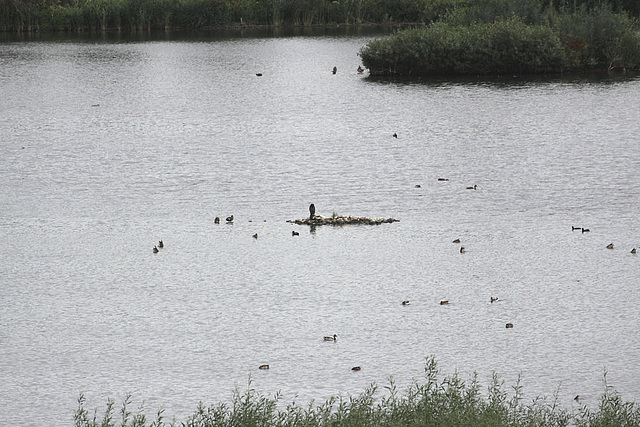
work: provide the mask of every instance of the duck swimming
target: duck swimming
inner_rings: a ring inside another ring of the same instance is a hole
[[[336,341],[337,339],[337,335],[335,334],[332,336],[326,336],[322,339],[325,341]]]

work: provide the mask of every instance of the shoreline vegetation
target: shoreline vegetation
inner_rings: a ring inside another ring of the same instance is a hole
[[[628,12],[614,9],[613,4],[606,1],[584,2],[574,7],[553,7],[543,0],[470,0],[469,5],[452,10],[441,19],[431,24],[399,31],[383,39],[372,41],[360,50],[363,65],[370,70],[371,75],[396,76],[500,75],[543,74],[599,70],[624,72],[640,70],[640,28],[638,19],[630,16]]]
[[[201,401],[195,412],[182,422],[176,420],[166,421],[163,409],[159,409],[152,420],[146,417],[143,406],[132,412],[132,395],[127,395],[118,410],[114,399],[109,399],[103,415],[99,417],[97,408],[91,412],[85,408],[86,400],[83,394],[79,395],[74,421],[76,427],[140,427],[187,426],[191,427],[284,426],[329,427],[396,426],[469,427],[572,426],[581,427],[640,426],[640,405],[634,402],[625,402],[607,383],[606,370],[604,374],[604,389],[596,409],[589,409],[577,395],[571,409],[561,408],[559,402],[559,387],[551,398],[537,397],[531,400],[525,399],[520,377],[506,392],[504,382],[495,372],[485,393],[478,382],[478,376],[475,372],[466,382],[456,373],[440,379],[436,361],[430,356],[426,360],[424,379],[415,381],[403,391],[399,391],[392,378],[382,390],[374,383],[359,395],[347,397],[332,397],[322,404],[301,405],[294,402],[286,406],[281,401],[279,392],[272,397],[266,396],[252,388],[251,379],[245,392],[236,389],[229,404],[220,403],[206,407]]]
[[[375,76],[517,75],[591,71],[640,71],[640,1],[634,0],[259,0],[0,0],[0,32],[57,32],[78,33],[201,30],[227,28],[269,28],[386,25],[398,29],[391,36],[369,42],[359,51],[363,65]]]

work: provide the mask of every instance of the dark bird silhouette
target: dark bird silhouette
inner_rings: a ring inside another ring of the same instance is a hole
[[[256,239],[258,238],[258,234],[257,233],[252,236],[255,240]]]
[[[265,365],[261,365],[260,364],[259,369],[263,370],[267,370],[269,369],[269,365],[267,364],[263,364]]]
[[[292,236],[299,236],[299,232],[298,232],[294,230],[292,232]]]
[[[397,133],[394,133],[393,136],[394,138],[398,138],[398,137]]]
[[[256,73],[256,76],[260,77],[261,76],[264,74],[260,73]]]
[[[506,328],[507,328],[509,329],[514,327],[513,323],[508,323],[506,324]]]
[[[460,253],[465,253],[466,251],[467,250],[463,247],[460,248]]]
[[[161,239],[158,244],[159,249],[160,248],[163,248],[164,246],[163,242]]]
[[[581,230],[581,227],[576,227],[572,226],[572,231],[579,230]]]
[[[470,186],[465,189],[472,190],[477,190],[477,185],[473,185],[475,186]]]
[[[590,229],[588,229],[582,228],[581,231],[582,233],[589,232],[590,232]]]
[[[234,216],[232,215],[226,218],[227,223],[228,222],[233,222],[234,220]]]
[[[456,239],[451,242],[453,243],[460,243],[461,242],[460,239]]]
[[[332,70],[332,73],[335,75],[337,72],[337,68],[335,65]]]
[[[636,254],[637,253],[636,248],[632,248],[631,252],[629,253]]]
[[[219,217],[215,217],[214,222],[215,224],[219,224],[220,223],[220,219]]]
[[[312,202],[312,204],[310,204],[309,209],[310,215],[310,219],[313,219],[315,215],[316,209],[315,210],[315,206]]]
[[[447,300],[442,300],[441,302],[440,300],[440,305],[448,305],[449,303],[449,301]]]
[[[153,249],[153,253],[158,253],[159,251],[157,247],[158,246],[154,246]]]
[[[611,243],[605,247],[608,249],[613,249],[614,247],[613,243]]]
[[[361,369],[361,367],[360,366],[356,366],[352,368],[352,371],[360,371]]]
[[[410,303],[410,301],[408,300],[406,300],[402,302],[402,305],[409,305]]]
[[[490,300],[491,303],[498,301],[499,298],[497,297],[491,297]]]
[[[336,341],[337,339],[337,335],[335,334],[332,336],[326,336],[322,339],[325,341]]]
[[[358,65],[357,72],[361,74],[362,73],[364,72],[364,67],[363,69],[360,65],[359,67]]]

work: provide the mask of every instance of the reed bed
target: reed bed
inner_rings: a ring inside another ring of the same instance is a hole
[[[333,396],[323,404],[302,406],[294,403],[284,407],[279,394],[271,397],[265,396],[252,388],[250,380],[246,391],[235,390],[230,404],[222,403],[209,406],[200,403],[195,412],[184,421],[165,421],[164,411],[160,408],[153,419],[147,419],[141,407],[135,412],[130,411],[131,395],[127,396],[118,411],[113,400],[109,400],[104,414],[99,418],[97,409],[90,413],[85,407],[86,401],[82,394],[78,400],[79,406],[74,417],[76,427],[102,427],[121,426],[125,427],[166,426],[205,427],[258,426],[317,427],[410,426],[476,427],[564,426],[591,427],[640,426],[640,406],[634,402],[626,402],[606,384],[606,371],[604,377],[604,390],[597,408],[593,410],[584,405],[572,410],[560,408],[557,390],[551,398],[538,397],[527,403],[524,399],[520,379],[507,390],[503,381],[494,372],[491,383],[483,395],[476,374],[464,382],[456,373],[441,380],[435,359],[431,356],[426,360],[424,380],[414,382],[404,391],[400,392],[392,379],[382,390],[374,383],[359,395],[347,398]]]
[[[390,0],[154,0],[0,0],[0,31],[104,31],[111,30],[132,31],[175,28],[205,28],[215,26],[250,25],[262,25],[277,26],[383,23],[417,23],[428,24],[445,19],[474,19],[478,22],[498,16],[529,15],[529,19],[534,19],[544,8],[564,12],[575,12],[593,9],[604,5],[616,12],[627,13],[636,17],[640,16],[640,2],[633,0]],[[464,16],[459,16],[461,10]]]

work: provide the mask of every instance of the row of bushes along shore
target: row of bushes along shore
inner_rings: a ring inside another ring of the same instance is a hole
[[[346,398],[333,397],[320,405],[309,404],[304,406],[295,403],[285,406],[281,403],[279,393],[272,397],[265,396],[253,389],[250,382],[246,391],[236,391],[230,404],[219,403],[208,407],[201,403],[186,421],[167,420],[163,410],[159,410],[153,418],[147,418],[142,409],[131,411],[131,395],[126,397],[120,408],[116,408],[113,400],[108,401],[106,410],[99,417],[96,410],[90,412],[85,407],[85,399],[82,394],[74,417],[75,427],[143,427],[147,426],[232,427],[271,426],[308,427],[386,427],[428,426],[433,427],[518,427],[522,426],[551,427],[571,426],[582,427],[640,427],[640,406],[633,402],[626,402],[606,384],[606,371],[603,391],[597,408],[591,409],[582,403],[578,395],[572,410],[560,408],[557,390],[552,398],[540,397],[525,400],[520,380],[506,392],[503,381],[495,374],[486,392],[482,391],[475,373],[466,383],[456,374],[440,379],[435,360],[430,356],[426,362],[424,379],[415,382],[404,391],[399,391],[392,379],[381,396],[375,383],[359,395]]]
[[[449,75],[453,74],[498,75],[554,73],[569,71],[598,70],[637,70],[640,66],[640,34],[637,20],[606,6],[559,11],[544,7],[535,0],[512,2],[496,0],[488,2],[495,8],[469,8],[457,10],[446,18],[430,25],[400,31],[386,38],[371,42],[362,49],[360,53],[364,65],[375,75]],[[525,3],[527,8],[518,7]]]
[[[636,0],[295,0],[0,0],[0,31],[95,31],[118,30],[128,31],[179,28],[189,29],[239,25],[258,25],[281,26],[341,24],[354,25],[369,23],[416,23],[427,24],[443,20],[459,19],[461,15],[475,14],[480,21],[512,8],[517,14],[540,14],[536,9],[547,8],[558,11],[591,9],[596,5],[610,6],[615,12],[627,13],[636,17],[640,16],[640,3]]]

